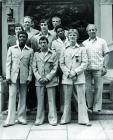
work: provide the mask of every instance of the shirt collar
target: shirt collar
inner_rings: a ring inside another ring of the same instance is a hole
[[[79,44],[77,43],[76,42],[75,46],[71,47],[74,48],[79,48]],[[66,47],[66,48],[70,47],[69,43]]]
[[[13,47],[18,48],[20,49],[19,44],[20,43],[18,43]],[[29,50],[29,46],[28,48],[26,44],[23,49],[25,49]]]
[[[96,41],[98,37],[97,36],[93,39],[89,38],[88,40],[90,41],[93,40],[91,41]]]

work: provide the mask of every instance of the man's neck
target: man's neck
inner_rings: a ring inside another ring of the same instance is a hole
[[[26,45],[19,45],[20,49],[22,50],[25,46]]]
[[[42,31],[43,36],[44,35],[48,35],[48,31]]]
[[[66,38],[64,35],[63,37],[59,37],[64,43],[66,39]]]

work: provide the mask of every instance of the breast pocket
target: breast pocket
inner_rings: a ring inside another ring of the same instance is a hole
[[[79,54],[77,54],[74,56],[76,63],[80,63],[81,61],[81,55]]]

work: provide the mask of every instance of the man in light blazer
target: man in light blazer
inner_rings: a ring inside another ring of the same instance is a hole
[[[75,87],[77,92],[78,102],[78,123],[81,124],[88,126],[92,126],[91,125],[89,122],[88,114],[87,109],[85,97],[85,79],[84,70],[86,69],[87,65],[87,56],[85,47],[81,47],[77,42],[78,36],[78,31],[75,29],[70,29],[68,33],[69,43],[69,44],[66,48],[62,54],[60,58],[60,66],[62,70],[63,74],[62,81],[64,93],[64,109],[63,114],[61,118],[60,124],[66,124],[70,122],[71,120],[71,99],[74,86]]]
[[[19,91],[19,98],[18,111],[18,115],[17,122],[24,125],[27,124],[26,117],[26,97],[27,87],[30,82],[32,78],[32,64],[33,54],[33,50],[25,45],[28,37],[28,34],[24,31],[20,31],[18,34],[18,41],[19,43],[9,48],[7,55],[6,66],[6,80],[9,85],[9,98],[8,111],[8,115],[6,120],[3,126],[6,127],[10,126],[15,124],[16,116],[16,100],[17,88]]]
[[[48,39],[44,36],[43,36],[39,39],[39,43],[41,47],[41,51],[34,54],[33,65],[33,70],[35,77],[35,82],[37,98],[38,103],[37,106],[37,114],[35,124],[36,126],[39,125],[43,124],[45,116],[44,105],[44,101],[45,87],[47,90],[48,99],[49,109],[48,118],[50,126],[51,125],[57,125],[57,116],[55,100],[55,88],[58,84],[58,78],[56,77],[56,73],[58,65],[58,61],[56,53],[53,51],[49,50],[48,45]]]

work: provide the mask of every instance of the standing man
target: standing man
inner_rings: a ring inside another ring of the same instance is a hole
[[[38,34],[40,32],[32,27],[32,22],[33,22],[31,17],[29,16],[25,16],[24,19],[23,25],[24,29],[27,33],[28,35],[27,46],[31,47],[35,53],[37,50],[36,46],[34,44],[34,36]]]
[[[40,24],[40,33],[34,37],[34,43],[35,47],[41,48],[40,47],[39,41],[42,36],[45,36],[48,40],[48,47],[51,48],[52,41],[53,41],[55,37],[49,32],[48,25],[48,21],[45,19],[41,19]]]
[[[57,55],[58,59],[58,62],[59,66],[58,64],[57,74],[59,78],[59,82],[58,91],[60,94],[60,101],[57,101],[58,105],[59,103],[58,108],[60,104],[60,109],[62,112],[63,108],[63,91],[61,83],[62,79],[62,71],[60,67],[60,58],[61,54],[65,49],[66,47],[69,43],[68,39],[65,35],[65,31],[63,27],[64,26],[59,25],[57,26],[56,26],[55,30],[57,37],[57,39],[52,42],[52,44],[51,49],[55,51]]]
[[[70,44],[66,48],[62,54],[60,58],[60,65],[63,72],[62,82],[63,86],[64,94],[64,109],[63,114],[61,118],[60,124],[66,124],[70,122],[71,120],[71,99],[74,87],[75,88],[76,88],[77,95],[78,99],[78,123],[81,124],[88,126],[92,126],[91,125],[89,122],[88,114],[87,109],[85,97],[85,79],[84,70],[86,69],[87,65],[87,56],[85,47],[80,46],[77,42],[78,37],[79,35],[77,30],[75,29],[70,29],[68,33],[68,36]]]
[[[24,31],[20,31],[18,34],[18,41],[19,43],[9,48],[7,55],[6,66],[6,79],[9,86],[9,98],[8,111],[8,115],[4,125],[2,126],[7,127],[15,124],[16,114],[16,100],[17,88],[19,88],[19,97],[18,114],[18,123],[23,124],[23,125],[27,124],[26,117],[26,99],[27,87],[29,84],[32,78],[32,67],[33,51],[32,49],[26,46],[26,42],[28,37],[28,34]]]
[[[54,29],[50,30],[50,32],[53,36],[57,36],[55,28],[60,25],[62,25],[61,22],[61,18],[58,16],[53,16],[51,20],[52,20],[52,24],[53,28]],[[66,37],[68,33],[68,31],[66,30],[64,30],[65,34]]]
[[[88,60],[88,66],[86,72],[86,95],[87,103],[89,110],[89,111],[98,112],[102,110],[102,99],[103,81],[103,76],[106,74],[107,70],[108,56],[109,50],[107,44],[105,40],[96,36],[97,30],[96,26],[93,24],[89,24],[86,29],[89,36],[89,38],[85,41],[83,43],[87,50]],[[94,82],[94,92],[92,92],[92,79]]]
[[[48,116],[49,124],[52,125],[57,125],[57,116],[55,100],[55,88],[58,84],[58,80],[56,76],[56,73],[58,64],[58,60],[55,52],[52,52],[48,47],[48,39],[44,36],[42,36],[39,40],[40,48],[41,46],[41,51],[34,54],[33,65],[33,70],[35,77],[35,82],[37,98],[38,103],[37,106],[37,113],[35,125],[39,125],[43,124],[45,116],[44,107],[44,100],[45,88],[47,88],[48,101],[49,107],[49,112]]]

